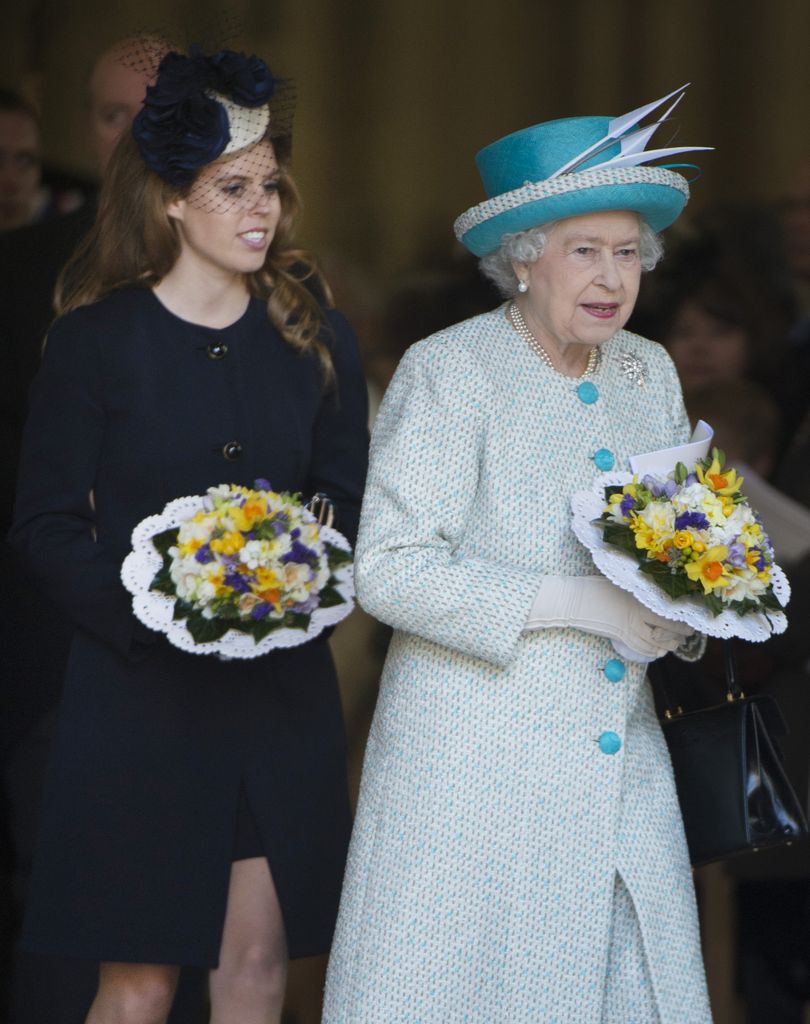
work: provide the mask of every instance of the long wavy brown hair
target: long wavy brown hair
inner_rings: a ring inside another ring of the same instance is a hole
[[[171,201],[188,192],[169,185],[145,165],[129,132],[121,138],[105,172],[95,224],[60,274],[55,293],[55,306],[58,316],[98,300],[120,287],[153,287],[172,269],[181,252],[180,236],[166,210]],[[300,351],[316,353],[321,365],[325,384],[334,381],[334,371],[330,352],[322,337],[329,326],[324,315],[324,304],[332,305],[332,295],[313,255],[291,245],[292,228],[300,210],[300,198],[285,161],[278,151],[281,215],[262,269],[245,276],[249,292],[267,303],[268,317],[287,343]]]

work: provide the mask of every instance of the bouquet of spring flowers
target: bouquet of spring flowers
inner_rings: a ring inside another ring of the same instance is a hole
[[[267,481],[257,480],[254,488],[225,484],[209,488],[206,495],[182,498],[170,502],[160,515],[145,518],[132,533],[133,550],[122,565],[122,580],[133,596],[133,611],[148,627],[164,632],[172,643],[186,651],[250,658],[276,648],[302,644],[349,614],[353,605],[352,558],[348,541],[333,528],[319,524],[297,496],[274,492]]]
[[[591,491],[574,496],[574,531],[589,549],[598,567],[614,582],[633,593],[646,606],[662,616],[685,622],[707,635],[762,640],[787,628],[782,608],[789,596],[789,584],[774,558],[774,552],[763,525],[741,492],[742,479],[733,468],[726,468],[724,453],[715,447],[710,454],[687,465],[679,461],[669,473],[603,474]]]

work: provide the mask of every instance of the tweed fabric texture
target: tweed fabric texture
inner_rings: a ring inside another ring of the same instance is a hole
[[[622,679],[611,683],[604,668],[616,655],[609,641],[569,628],[528,632],[523,627],[543,574],[595,574],[591,557],[570,531],[569,496],[594,480],[594,453],[607,447],[624,469],[631,454],[685,441],[690,432],[675,371],[662,347],[622,330],[602,346],[595,401],[583,401],[577,382],[546,367],[512,330],[501,307],[413,345],[400,364],[378,415],[356,557],[357,594],[367,611],[395,628],[369,740],[336,937],[329,966],[324,1015],[325,1024],[601,1024],[616,876],[620,874],[635,907],[661,1024],[710,1024],[692,881],[669,759],[642,666],[628,662]],[[648,371],[644,385],[621,372],[627,352],[643,361]],[[603,754],[599,739],[611,731],[622,741],[618,753]]]
[[[610,930],[608,963],[601,1020],[602,1024],[660,1024],[637,916],[628,890],[617,873],[615,878],[613,913]]]
[[[503,212],[517,208],[529,202],[603,186],[643,184],[668,187],[682,194],[686,201],[689,197],[689,185],[681,175],[661,167],[597,168],[590,169],[536,182],[527,182],[519,188],[494,196],[470,208],[454,222],[454,232],[460,241],[467,232],[481,223]]]

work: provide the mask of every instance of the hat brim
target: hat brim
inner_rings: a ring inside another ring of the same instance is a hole
[[[455,231],[459,241],[475,255],[484,256],[498,248],[504,235],[524,231],[552,221],[593,213],[617,210],[637,212],[655,232],[662,230],[674,222],[682,211],[689,197],[688,184],[682,176],[663,168],[619,168],[612,172],[596,169],[543,182],[528,183],[521,188],[492,198],[469,210],[456,220]]]

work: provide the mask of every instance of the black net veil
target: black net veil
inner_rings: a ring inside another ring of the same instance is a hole
[[[279,164],[289,161],[296,101],[295,86],[291,79],[278,77],[267,63],[235,42],[239,34],[236,21],[219,19],[216,26],[197,27],[189,42],[190,32],[166,27],[135,32],[113,49],[115,59],[150,82],[142,110],[136,117],[131,130],[145,163],[168,183],[177,187],[195,209],[225,214],[262,209],[273,202],[279,180]]]

